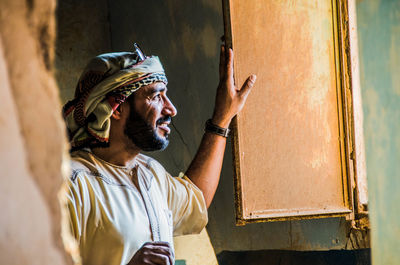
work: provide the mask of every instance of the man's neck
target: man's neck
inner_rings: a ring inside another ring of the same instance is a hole
[[[140,149],[136,147],[127,147],[126,145],[116,144],[110,144],[110,146],[108,147],[100,147],[92,148],[92,153],[103,160],[115,165],[128,167],[132,165],[136,156],[140,153]]]

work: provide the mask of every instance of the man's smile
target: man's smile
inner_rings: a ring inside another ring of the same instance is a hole
[[[170,133],[170,129],[169,126],[168,128],[169,122],[165,122],[156,126],[158,127],[158,128],[162,130],[163,130],[168,134]]]
[[[166,134],[169,134],[171,130],[170,131],[169,125],[171,121],[171,117],[169,116],[165,116],[167,117],[163,117],[158,120],[157,121],[157,128],[161,129],[161,130],[165,131]]]

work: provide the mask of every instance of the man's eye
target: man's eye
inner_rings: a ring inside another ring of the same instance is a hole
[[[155,95],[152,99],[154,101],[160,101],[161,99],[161,94],[159,94]]]

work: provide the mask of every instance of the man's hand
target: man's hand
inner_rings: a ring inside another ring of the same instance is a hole
[[[168,242],[164,242],[158,241],[160,242],[148,242],[143,245],[135,254],[132,259],[127,265],[174,265],[174,255],[171,248],[170,244]]]
[[[214,196],[219,180],[226,143],[226,138],[222,136],[211,133],[205,133],[195,157],[186,172],[186,174],[192,181],[203,193],[208,208]],[[225,128],[229,127],[231,120],[243,107],[247,97],[256,80],[256,76],[252,75],[246,80],[240,90],[235,87],[233,75],[233,51],[229,49],[226,59],[225,46],[221,46],[220,63],[219,69],[220,81],[218,86],[214,111],[212,119],[212,123],[221,127]]]
[[[230,48],[226,57],[225,48],[223,44],[221,47],[220,60],[219,72],[220,78],[220,82],[217,91],[215,107],[214,112],[212,119],[212,123],[221,127],[226,128],[229,126],[231,120],[243,107],[247,97],[256,80],[256,75],[252,75],[247,78],[240,90],[236,87],[234,83],[233,72],[233,52]]]

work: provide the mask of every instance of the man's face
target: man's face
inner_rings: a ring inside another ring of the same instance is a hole
[[[167,89],[165,84],[161,82],[157,82],[141,88],[131,96],[130,105],[130,112],[125,125],[125,135],[139,148],[144,151],[152,151],[165,149],[169,143],[168,138],[170,131],[169,125],[172,117],[177,114],[177,110],[166,95]]]

